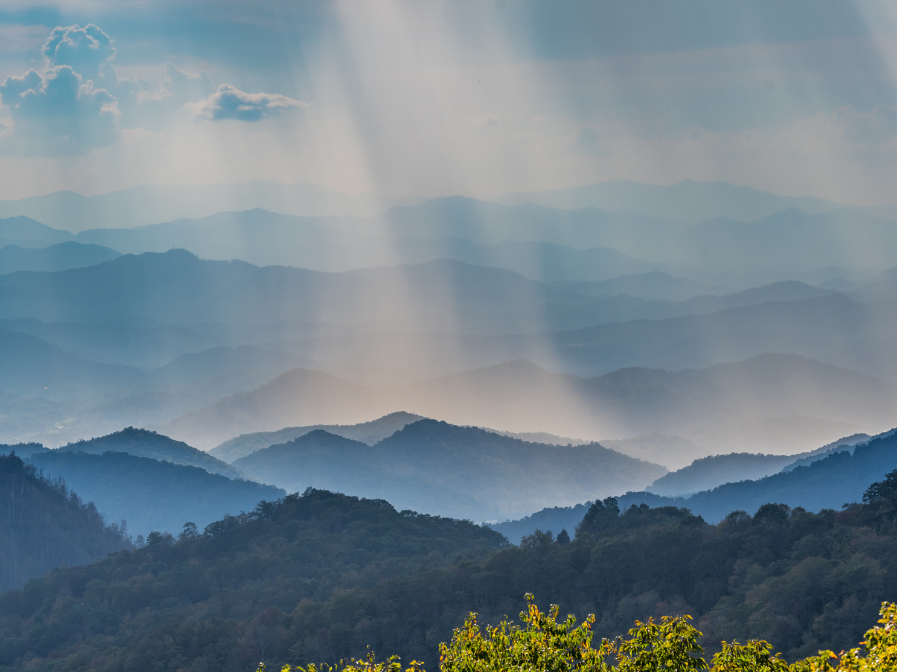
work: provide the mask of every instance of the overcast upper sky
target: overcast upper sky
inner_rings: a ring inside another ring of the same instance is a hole
[[[858,204],[897,202],[897,3],[842,0],[565,0],[561,2],[501,0],[359,0],[340,2],[202,0],[198,1],[0,0],[0,198],[17,198],[66,188],[92,195],[139,184],[199,184],[261,180],[316,183],[344,191],[415,197],[457,193],[483,197],[623,178],[665,185],[686,179],[724,180],[790,195],[811,195]]]

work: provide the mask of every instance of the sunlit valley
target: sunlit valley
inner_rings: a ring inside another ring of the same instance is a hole
[[[896,13],[885,3],[663,4],[414,3],[380,0],[368,5],[219,4],[0,3],[0,671],[279,670],[284,666],[337,665],[331,672],[398,672],[362,662],[370,651],[436,672],[461,672],[465,616],[493,626],[535,603],[515,636],[531,636],[550,603],[581,621],[595,615],[587,639],[614,671],[647,670],[620,638],[646,618],[687,630],[714,670],[780,670],[758,662],[725,668],[733,644],[762,640],[789,662],[860,646],[863,665],[878,659],[866,631],[892,632],[897,589],[897,90]],[[527,657],[525,670],[591,670],[573,648],[554,667]],[[849,653],[822,669],[855,670]]]

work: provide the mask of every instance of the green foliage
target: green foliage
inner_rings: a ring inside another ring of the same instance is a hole
[[[462,627],[455,630],[450,644],[440,644],[440,668],[442,672],[489,672],[538,670],[548,672],[604,672],[608,669],[604,660],[614,649],[605,639],[597,649],[591,647],[593,615],[577,627],[575,616],[571,615],[562,623],[557,623],[558,607],[554,604],[547,614],[540,612],[531,594],[527,594],[528,609],[519,615],[525,629],[502,620],[498,626],[480,629],[475,612],[470,614]]]
[[[588,625],[596,643],[607,639],[616,647],[608,665],[645,665],[694,631],[684,615],[693,614],[697,643],[728,672],[740,672],[752,665],[778,672],[772,650],[783,652],[779,660],[811,659],[820,649],[850,650],[874,622],[882,601],[897,599],[897,517],[890,508],[876,503],[816,514],[780,506],[765,507],[759,516],[737,511],[715,527],[682,509],[631,507],[607,523],[599,535],[584,533],[565,545],[545,530],[524,547],[506,546],[495,532],[468,523],[396,511],[386,503],[312,490],[209,525],[202,534],[188,525],[179,536],[154,534],[142,550],[117,555],[95,565],[60,570],[0,598],[0,670],[62,672],[89,669],[99,672],[183,669],[245,672],[264,660],[270,668],[364,658],[368,646],[436,667],[440,642],[448,642],[471,609],[478,614],[476,624],[495,623],[526,606],[520,596],[531,590]],[[794,670],[810,672],[829,662],[847,672],[849,657]],[[650,625],[620,641],[636,619]],[[674,618],[653,622],[648,618],[662,613]],[[541,637],[550,629],[540,620]]]
[[[603,638],[597,648],[592,646],[594,617],[590,615],[578,626],[574,615],[569,615],[564,622],[557,622],[559,608],[553,604],[545,614],[533,603],[533,595],[526,594],[527,610],[519,614],[523,627],[504,620],[497,626],[481,628],[475,612],[469,614],[462,627],[455,629],[451,641],[440,645],[440,672],[696,672],[705,670],[715,672],[897,672],[897,604],[883,603],[878,624],[867,632],[863,649],[855,648],[840,655],[827,651],[789,665],[766,641],[751,640],[745,644],[726,643],[709,666],[699,643],[702,633],[692,626],[690,617],[662,617],[660,621],[636,622],[628,637],[610,641]],[[339,666],[282,667],[281,672],[403,672],[397,655],[377,664],[373,652],[364,660],[341,661]],[[406,672],[424,672],[421,663],[413,661]],[[265,672],[265,666],[261,663],[257,672]]]

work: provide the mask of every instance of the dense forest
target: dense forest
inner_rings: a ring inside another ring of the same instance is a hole
[[[22,587],[28,578],[42,575],[56,566],[87,564],[131,545],[126,527],[116,524],[106,525],[93,503],[84,504],[74,491],[69,491],[64,481],[44,478],[35,467],[25,464],[22,459],[13,454],[0,457],[0,592]]]
[[[91,566],[58,570],[0,598],[0,670],[247,670],[262,660],[273,666],[335,660],[373,650],[422,661],[435,670],[439,643],[448,640],[470,610],[478,612],[483,623],[494,623],[522,609],[527,591],[581,618],[595,613],[595,636],[615,637],[649,615],[693,614],[709,653],[719,649],[721,640],[764,638],[791,658],[854,646],[875,622],[882,601],[897,597],[897,471],[867,489],[863,503],[815,514],[778,504],[763,505],[753,516],[738,510],[714,527],[685,509],[632,507],[621,513],[612,497],[591,505],[572,542],[568,531],[538,532],[510,547],[497,532],[465,522],[394,510],[388,503],[313,490],[260,504],[252,513],[222,519],[201,532],[189,524],[178,537],[154,533],[143,549],[121,552]]]

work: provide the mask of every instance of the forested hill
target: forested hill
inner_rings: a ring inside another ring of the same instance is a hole
[[[59,450],[95,454],[102,454],[106,452],[117,452],[171,462],[176,464],[200,467],[211,473],[234,478],[245,477],[237,469],[209,454],[179,441],[153,431],[131,427],[127,427],[120,431],[100,437],[68,444]]]
[[[892,470],[897,469],[897,434],[893,430],[854,445],[852,452],[847,448],[805,465],[787,469],[764,478],[729,483],[685,497],[670,497],[648,492],[629,492],[617,498],[623,508],[644,503],[652,507],[667,506],[685,507],[710,522],[717,523],[733,510],[755,510],[765,503],[774,502],[803,507],[811,511],[826,509],[839,509],[845,504],[859,501],[868,484],[882,478]],[[583,518],[585,507],[581,506],[545,508],[520,519],[491,524],[493,528],[505,535],[513,542],[537,529],[571,529]]]
[[[540,505],[578,503],[598,495],[605,496],[627,489],[640,490],[667,471],[664,467],[630,457],[596,444],[560,446],[526,442],[473,427],[464,427],[424,418],[408,425],[372,446],[317,430],[287,443],[264,448],[233,462],[233,466],[259,480],[296,493],[310,486],[386,499],[398,507],[480,521],[520,517]]]
[[[351,641],[351,631],[341,624],[322,634],[312,625],[321,609],[339,613],[339,602],[353,605],[348,618],[364,617],[369,627],[406,632],[412,622],[380,621],[368,605],[359,613],[354,606],[357,597],[398,577],[458,564],[472,567],[507,544],[502,535],[468,522],[397,511],[386,502],[311,490],[271,503],[262,502],[253,512],[213,523],[201,534],[189,527],[175,540],[171,535],[151,534],[145,547],[134,552],[124,552],[89,567],[65,569],[31,584],[25,593],[13,592],[0,597],[0,669],[74,670],[88,661],[94,670],[144,669],[150,660],[157,669],[193,669],[248,670],[295,647],[295,658],[329,659],[333,643]],[[304,612],[292,633],[282,619],[298,607]],[[389,599],[397,605],[407,599],[397,593]],[[305,652],[306,627],[313,627]]]
[[[70,451],[50,450],[33,454],[30,461],[45,473],[55,478],[61,477],[85,499],[92,501],[101,512],[116,519],[125,519],[133,535],[147,535],[150,531],[177,532],[188,521],[202,527],[229,514],[251,510],[263,499],[275,499],[287,493],[278,488],[246,480],[233,479],[217,474],[212,474],[200,468],[121,453],[108,452],[98,455]]]
[[[22,587],[28,579],[41,576],[51,569],[60,565],[84,565],[129,546],[128,535],[115,524],[107,526],[92,503],[85,505],[74,491],[69,492],[64,482],[42,478],[34,467],[27,465],[17,455],[0,456],[0,571],[0,592]]]
[[[867,490],[866,504],[817,514],[776,504],[764,505],[753,516],[737,511],[715,527],[684,509],[631,507],[621,515],[611,498],[591,506],[575,539],[539,532],[508,548],[498,533],[469,523],[396,511],[387,503],[312,490],[259,506],[251,513],[213,523],[201,534],[189,527],[177,538],[152,534],[145,549],[117,554],[90,567],[65,569],[29,584],[28,590],[0,596],[0,669],[57,672],[159,669],[253,670],[263,660],[270,669],[364,655],[368,650],[424,661],[426,669],[438,669],[438,642],[448,640],[470,610],[479,612],[481,623],[493,623],[524,608],[524,593],[533,592],[541,603],[558,603],[563,614],[596,614],[595,636],[615,637],[648,616],[692,614],[705,635],[703,643],[712,654],[723,640],[765,638],[790,658],[850,647],[875,623],[880,603],[897,597],[897,471]]]

